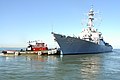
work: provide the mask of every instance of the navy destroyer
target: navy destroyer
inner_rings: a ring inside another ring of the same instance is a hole
[[[62,54],[74,54],[89,53],[100,53],[107,52],[111,52],[113,48],[112,47],[112,46],[108,44],[110,43],[106,43],[103,38],[102,33],[98,31],[98,30],[94,28],[93,22],[94,18],[94,12],[92,7],[88,13],[88,19],[87,28],[83,29],[79,37],[75,37],[67,36],[59,34],[52,32],[53,35],[55,39],[53,40],[57,41],[58,45],[59,45],[62,52]]]

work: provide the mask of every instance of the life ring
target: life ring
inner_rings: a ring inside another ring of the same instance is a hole
[[[39,50],[38,55],[42,55],[42,52],[40,51]]]
[[[20,55],[20,53],[18,52],[13,53],[16,55]]]

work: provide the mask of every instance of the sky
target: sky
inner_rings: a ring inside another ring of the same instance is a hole
[[[87,13],[90,9],[92,4],[93,6],[93,8],[96,13],[95,29],[96,27],[98,30],[98,31],[102,32],[104,40],[113,46],[113,48],[120,48],[120,8],[120,0],[0,0],[0,47],[25,47],[29,44],[27,42],[29,41],[40,40],[48,45],[48,47],[54,47],[58,46],[57,43],[54,42],[53,37],[51,33],[52,31],[56,33],[73,36],[73,35],[78,36],[79,36],[83,28],[87,27],[85,22],[87,21]]]

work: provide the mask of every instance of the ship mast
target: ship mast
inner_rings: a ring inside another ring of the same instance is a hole
[[[88,14],[88,21],[87,26],[90,28],[94,26],[93,24],[94,16],[93,18],[94,15],[93,6],[92,6]]]

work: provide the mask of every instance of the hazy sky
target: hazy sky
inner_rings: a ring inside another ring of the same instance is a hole
[[[56,44],[54,42],[53,37],[51,34],[52,31],[63,34],[72,36],[73,34],[77,36],[79,36],[79,35],[81,31],[85,26],[81,24],[85,24],[85,20],[87,17],[87,13],[91,7],[91,5],[95,5],[93,7],[95,12],[98,13],[98,12],[100,13],[95,16],[99,18],[97,20],[96,18],[96,23],[95,28],[97,28],[103,34],[104,40],[112,45],[113,45],[114,48],[120,48],[120,4],[120,0],[0,0],[0,47],[26,47],[28,41],[31,40],[41,40],[46,43],[51,47],[52,46],[56,46]]]

